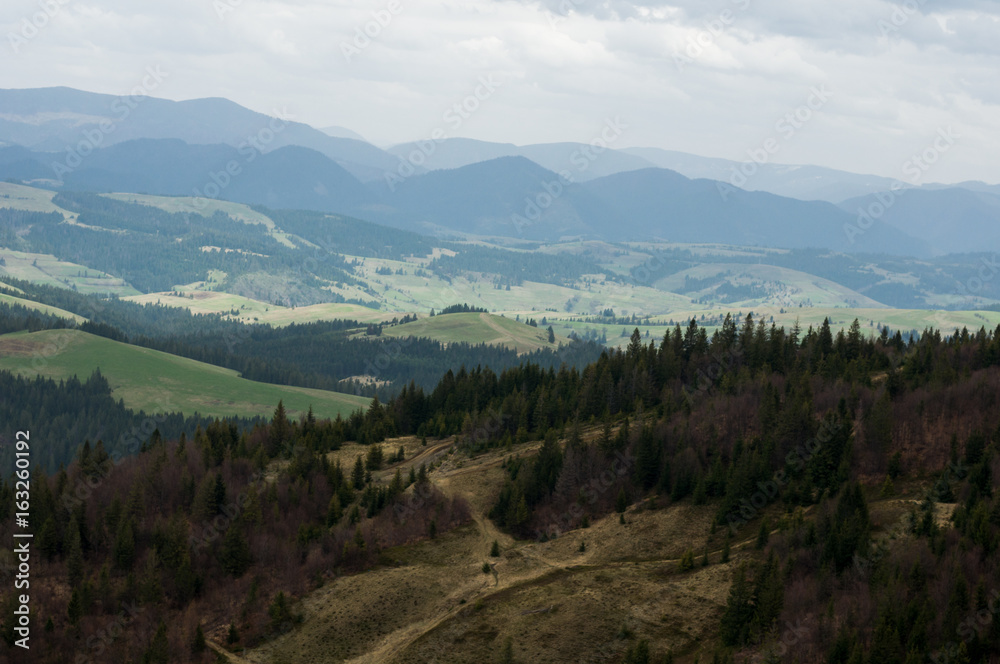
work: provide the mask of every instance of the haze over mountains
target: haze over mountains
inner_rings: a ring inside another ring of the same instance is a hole
[[[116,97],[63,88],[0,91],[0,177],[68,190],[141,192],[168,195],[201,195],[278,208],[297,208],[336,212],[423,232],[474,234],[548,241],[577,236],[615,241],[657,239],[684,242],[722,242],[783,247],[817,247],[850,252],[922,255],[995,249],[1000,245],[1000,187],[974,182],[951,186],[933,185],[889,193],[894,180],[814,166],[759,164],[745,180],[733,178],[741,163],[652,148],[596,149],[584,144],[564,143],[519,146],[457,138],[403,144],[383,151],[344,128],[313,129],[275,108],[276,119],[219,98],[176,102],[148,97]],[[861,210],[872,210],[871,223],[858,215]]]

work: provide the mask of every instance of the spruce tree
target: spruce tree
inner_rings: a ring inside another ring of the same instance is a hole
[[[196,628],[194,636],[192,640],[191,648],[192,654],[198,655],[205,651],[207,645],[201,624],[200,622]]]
[[[228,529],[223,540],[219,561],[222,567],[226,572],[235,578],[239,578],[249,569],[251,562],[251,553],[246,539],[238,525],[234,523]]]

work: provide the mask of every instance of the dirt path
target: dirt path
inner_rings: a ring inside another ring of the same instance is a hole
[[[218,654],[224,657],[228,661],[235,664],[255,664],[241,657],[238,655],[227,650],[210,639],[206,639],[206,643],[209,648]]]
[[[434,457],[454,444],[453,439],[448,441],[429,446],[421,450],[416,456],[398,463],[389,468],[402,467],[410,467],[419,468],[420,463],[428,463],[434,460]]]
[[[480,313],[480,320],[500,335],[499,340],[507,341],[513,343],[515,342],[514,338],[510,335],[509,331],[505,330],[494,321],[491,318],[488,314]]]

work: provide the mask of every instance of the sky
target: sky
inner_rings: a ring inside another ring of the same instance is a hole
[[[296,120],[320,127],[343,126],[382,146],[443,134],[518,144],[595,140],[610,120],[624,128],[612,147],[656,147],[727,159],[810,164],[901,178],[917,158],[925,182],[1000,181],[1000,2],[981,0],[838,0],[597,1],[593,0],[375,0],[369,1],[251,0],[4,0],[0,9],[0,88],[64,86],[124,95],[142,84],[148,66],[166,74],[149,94],[175,100],[222,96],[265,114],[284,109]]]

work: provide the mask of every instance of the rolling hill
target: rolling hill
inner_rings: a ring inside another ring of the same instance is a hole
[[[913,189],[894,192],[884,192],[842,201],[840,208],[858,215],[858,210],[874,210],[877,216],[869,231],[857,238],[857,243],[862,245],[868,242],[869,235],[880,227],[892,227],[912,236],[924,239],[931,254],[936,255],[963,252],[979,251],[987,247],[996,247],[1000,241],[1000,193],[985,191],[974,191],[958,187],[935,189]]]
[[[63,379],[76,375],[83,380],[99,369],[112,386],[114,396],[123,400],[127,408],[149,412],[178,412],[218,417],[237,416],[271,416],[279,400],[283,400],[290,416],[298,417],[312,407],[318,417],[345,416],[368,405],[369,399],[327,391],[261,383],[244,379],[234,371],[152,350],[114,341],[76,330],[49,330],[32,333],[16,333],[0,336],[0,368],[26,375],[38,375],[55,379]]]
[[[383,335],[400,338],[409,337],[424,337],[445,343],[466,342],[475,344],[482,343],[501,345],[514,349],[520,353],[529,352],[543,348],[554,349],[561,343],[567,343],[569,339],[557,336],[555,343],[549,343],[546,328],[534,327],[512,319],[484,313],[457,313],[424,318],[384,330]]]
[[[250,137],[259,137],[257,143],[265,152],[288,146],[299,146],[314,149],[356,174],[366,174],[371,178],[380,178],[383,171],[395,168],[398,160],[383,151],[358,138],[336,137],[296,121],[283,109],[274,109],[273,115],[286,115],[282,121],[274,122],[274,117],[253,111],[226,99],[212,98],[177,101],[148,97],[127,98],[60,87],[35,89],[0,90],[0,106],[5,112],[5,118],[0,120],[0,140],[43,152],[62,152],[86,139],[85,132],[102,136],[99,144],[106,146],[138,139],[178,139],[190,144],[205,145],[223,144],[235,147],[247,144]],[[99,129],[101,121],[112,123],[113,131],[106,132]]]

